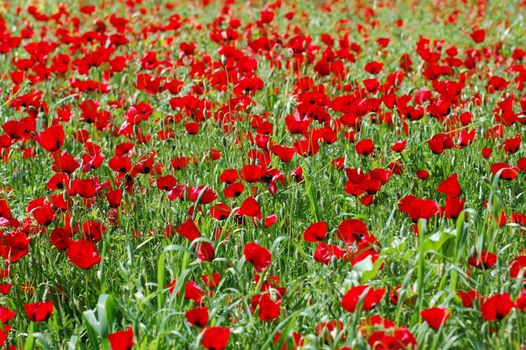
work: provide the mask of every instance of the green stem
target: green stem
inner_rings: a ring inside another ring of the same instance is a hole
[[[458,266],[459,261],[461,256],[460,244],[463,238],[464,232],[465,213],[466,212],[462,211],[459,216],[457,220],[455,243],[454,257],[455,256],[454,264]],[[453,268],[451,275],[451,291],[456,292],[457,285],[458,281],[458,271]]]
[[[29,328],[29,332],[28,338],[24,344],[23,350],[30,350],[34,349],[35,343],[35,339],[33,334],[34,332],[34,322],[30,322]]]
[[[425,262],[425,256],[424,245],[425,239],[426,219],[419,219],[418,223],[419,241],[419,254],[417,276],[417,285],[418,291],[417,289],[418,299],[418,310],[417,308],[418,313],[419,321],[421,321],[421,317],[420,313],[423,309],[424,293],[424,284]]]
[[[435,350],[438,348],[440,341],[443,328],[444,330],[445,324],[441,324],[443,325],[439,328],[439,331],[435,334],[433,343],[431,349],[431,350]]]

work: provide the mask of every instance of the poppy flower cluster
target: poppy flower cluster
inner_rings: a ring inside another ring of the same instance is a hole
[[[348,261],[353,265],[369,257],[374,261],[378,259],[380,251],[380,247],[374,235],[368,231],[367,227],[364,222],[358,219],[348,219],[341,222],[338,226],[336,232],[336,238],[344,245],[328,244],[324,242],[329,239],[328,234],[328,225],[326,221],[317,222],[312,224],[305,229],[303,236],[305,241],[311,243],[318,243],[313,255],[315,261],[325,264],[329,264],[333,258]]]
[[[524,345],[521,324],[526,316],[526,253],[523,236],[526,229],[524,128],[526,124],[526,50],[520,30],[525,1],[478,2],[359,2],[215,1],[152,2],[137,0],[98,1],[88,5],[68,0],[46,6],[40,1],[0,3],[0,115],[0,348],[77,347],[124,349],[148,346],[162,348],[336,348],[408,349],[425,348],[519,348]]]

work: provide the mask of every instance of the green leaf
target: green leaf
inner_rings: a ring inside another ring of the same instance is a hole
[[[423,250],[424,252],[433,251],[439,252],[444,244],[452,238],[456,236],[456,231],[453,229],[444,229],[433,234],[426,238],[424,242]]]
[[[97,312],[99,324],[99,329],[100,333],[99,334],[101,338],[106,338],[108,334],[111,330],[111,327],[114,321],[115,317],[114,311],[115,307],[115,303],[113,297],[110,295],[104,294],[99,297],[97,308]]]
[[[379,258],[373,264],[372,256],[367,256],[366,258],[357,263],[352,266],[354,270],[360,273],[361,277],[360,280],[362,284],[376,277],[377,276],[384,261],[383,259]]]
[[[38,333],[34,333],[33,335],[42,349],[45,350],[50,350],[51,348],[47,339],[42,333],[36,332]]]
[[[71,337],[67,345],[68,346],[68,350],[76,350],[79,342],[79,337],[74,335],[74,336]]]
[[[100,333],[100,325],[95,316],[95,314],[92,310],[88,310],[83,313],[83,318],[87,333],[90,344],[90,348],[93,350],[99,350],[99,341],[98,336]]]

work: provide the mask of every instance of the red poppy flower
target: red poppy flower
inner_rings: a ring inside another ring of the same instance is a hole
[[[276,222],[277,220],[277,216],[276,214],[272,214],[272,215],[267,216],[264,221],[264,226],[268,228],[269,227],[273,226]]]
[[[380,85],[380,82],[375,78],[369,78],[371,79],[367,79],[363,80],[363,83],[369,92],[374,93],[377,91]]]
[[[519,149],[521,144],[521,135],[517,135],[516,137],[510,138],[504,141],[503,143],[503,147],[505,151],[508,155],[516,153]]]
[[[69,182],[69,176],[65,173],[59,173],[50,178],[48,182],[47,186],[49,190],[60,190],[65,188]]]
[[[12,214],[8,203],[7,200],[3,199],[0,199],[0,217],[2,217],[9,220],[10,219],[12,218]]]
[[[314,253],[313,257],[315,261],[320,262],[324,264],[328,264],[333,256],[337,259],[343,257],[343,251],[336,245],[328,245],[322,241],[318,245]]]
[[[85,240],[92,241],[90,242],[96,243],[100,240],[102,236],[106,231],[106,227],[102,224],[99,222],[92,220],[88,220],[82,224],[82,239]]]
[[[450,315],[450,312],[448,308],[432,307],[433,308],[426,309],[421,312],[422,319],[433,329],[436,331],[442,326],[446,323]]]
[[[80,167],[80,163],[71,155],[65,151],[60,152],[52,153],[52,157],[54,162],[52,170],[56,172],[63,172],[67,174],[70,174]]]
[[[259,273],[266,269],[270,265],[272,261],[272,255],[270,251],[260,246],[256,243],[252,243],[245,244],[244,249],[244,255],[246,260],[252,264],[253,264],[255,269]]]
[[[248,197],[248,198],[244,200],[241,206],[237,212],[238,215],[245,216],[260,218],[261,218],[261,213],[259,203],[252,197]]]
[[[69,243],[67,250],[67,256],[70,261],[74,264],[80,268],[84,269],[88,269],[99,263],[102,259],[98,254],[97,248],[90,242],[81,240],[79,241],[73,241]]]
[[[458,175],[455,173],[449,177],[442,182],[437,188],[437,192],[442,193],[448,196],[449,197],[458,197],[461,193],[461,189],[458,180]]]
[[[464,291],[458,291],[458,295],[461,299],[463,306],[469,308],[473,307],[474,303],[475,300],[479,300],[481,298],[480,297],[479,293],[475,290],[470,290],[466,292]]]
[[[510,165],[505,163],[499,162],[498,163],[491,164],[490,169],[493,175],[496,176],[499,172],[500,174],[500,178],[504,180],[512,180],[516,178],[519,172],[519,168]]]
[[[197,202],[197,200],[199,200],[199,204],[203,204],[203,205],[211,203],[217,199],[217,195],[213,190],[213,189],[207,186],[200,186],[196,187],[190,186],[188,189],[188,199],[193,202]]]
[[[481,311],[483,320],[488,321],[493,321],[500,320],[506,317],[511,311],[515,306],[515,304],[510,297],[509,293],[501,293],[503,294],[498,294],[488,297],[481,305]]]
[[[116,156],[115,156],[110,159],[108,164],[110,168],[111,169],[116,172],[124,173],[128,173],[131,169],[132,165],[130,159],[126,157]]]
[[[486,34],[484,29],[476,29],[472,31],[470,35],[473,40],[475,43],[479,43],[483,42],[485,38],[485,34]]]
[[[215,252],[214,248],[212,244],[208,242],[202,242],[199,246],[197,253],[199,260],[203,261],[207,261],[209,262],[214,260],[215,256]]]
[[[66,250],[71,242],[72,242],[71,235],[72,237],[72,232],[70,228],[62,228],[58,227],[60,228],[55,228],[51,233],[50,238],[49,238],[51,243],[59,250]]]
[[[201,345],[206,348],[212,350],[224,350],[227,346],[230,335],[230,328],[215,326],[217,327],[210,327],[204,330],[202,341]]]
[[[479,258],[477,255],[470,257],[470,258],[468,262],[470,266],[481,269],[482,268],[489,269],[496,265],[497,261],[497,256],[494,254],[484,250],[481,253]]]
[[[162,176],[156,179],[156,186],[161,190],[165,191],[169,191],[174,187],[177,185],[177,181],[174,176],[170,175],[165,175],[167,176]]]
[[[370,139],[363,139],[357,143],[355,147],[358,154],[363,156],[367,156],[371,154],[374,150],[374,144],[372,140]]]
[[[221,274],[219,273],[213,273],[209,275],[202,275],[201,278],[204,284],[208,287],[213,289],[214,288],[218,285],[221,277]]]
[[[184,199],[187,191],[187,187],[189,187],[185,184],[179,184],[172,188],[168,193],[168,199],[171,201],[178,199]]]
[[[285,117],[285,123],[287,127],[287,130],[292,134],[304,134],[307,130],[311,122],[311,120],[307,118],[303,118],[299,116],[299,113],[294,115],[289,115]]]
[[[259,90],[263,89],[265,83],[257,76],[253,76],[251,77],[245,77],[240,80],[236,85],[233,90],[234,93],[239,96],[248,95],[252,94]]]
[[[292,171],[291,176],[295,181],[296,182],[298,183],[303,181],[303,168],[300,166],[299,166]]]
[[[344,192],[357,197],[360,196],[366,192],[363,182],[357,183],[352,182],[352,180],[350,180],[345,183],[345,188]]]
[[[446,218],[457,219],[460,214],[460,213],[464,208],[464,200],[460,198],[452,197],[450,197],[446,199],[446,203],[444,213],[446,217]]]
[[[9,331],[13,328],[10,326],[8,326],[4,325],[2,330],[0,330],[0,346],[3,346],[7,340],[8,335]]]
[[[191,242],[195,239],[199,238],[201,235],[195,223],[191,217],[181,224],[177,230],[177,233],[189,240]]]
[[[115,148],[114,152],[115,156],[122,157],[130,158],[134,153],[135,155],[135,144],[131,142],[124,142],[119,144],[115,147]]]
[[[118,189],[114,190],[112,190],[105,193],[105,196],[111,208],[115,208],[119,207],[122,199],[122,190]]]
[[[408,72],[412,71],[413,63],[413,62],[410,55],[407,53],[403,53],[405,54],[402,54],[399,61],[399,65],[402,70],[406,72]]]
[[[259,308],[259,313],[258,317],[263,321],[268,321],[275,320],[279,316],[280,312],[280,304],[279,300],[275,301],[271,299],[268,293],[253,297],[252,300],[252,306],[254,310]]]
[[[522,172],[526,172],[526,157],[521,157],[517,162],[517,166]]]
[[[382,288],[378,289],[374,289],[366,285],[360,285],[351,288],[344,296],[341,304],[344,309],[350,313],[354,313],[358,306],[359,302],[363,295],[365,295],[363,301],[361,309],[364,311],[370,310],[376,306],[382,299],[385,294],[385,289]]]
[[[236,182],[229,185],[225,188],[224,193],[225,197],[230,198],[234,198],[239,196],[244,192],[245,188],[244,184],[240,182]]]
[[[450,135],[448,134],[436,134],[428,141],[428,145],[431,151],[435,154],[442,154],[445,149],[450,149],[454,147],[454,144],[452,139]]]
[[[21,138],[24,134],[24,130],[22,122],[17,120],[7,120],[2,126],[3,129],[9,137],[10,139],[17,140]]]
[[[204,292],[200,286],[196,283],[192,281],[187,281],[185,285],[185,289],[184,298],[187,299],[193,300],[195,303],[200,304],[204,295]]]
[[[418,198],[413,195],[409,195],[402,198],[399,202],[398,206],[401,211],[409,215],[412,221],[416,222],[420,218],[428,220],[432,217],[438,213],[440,208],[437,202],[430,200]]]
[[[39,133],[36,139],[39,144],[40,144],[42,148],[49,152],[54,152],[60,149],[63,145],[65,138],[64,127],[60,124],[58,125],[54,125],[44,130]]]
[[[239,174],[237,170],[233,169],[225,169],[221,174],[219,178],[220,181],[227,184],[231,184],[235,182],[239,177]]]
[[[399,153],[403,151],[406,148],[407,142],[406,140],[401,140],[396,142],[391,146],[392,151]]]
[[[24,257],[29,254],[29,244],[31,239],[24,231],[20,230],[16,230],[8,233],[5,233],[0,241],[0,253],[3,258],[9,263],[13,263],[18,261]],[[31,220],[27,220],[24,224],[31,224]]]
[[[0,322],[5,325],[5,324],[11,320],[16,316],[16,312],[4,306],[0,306]]]
[[[351,244],[355,242],[361,242],[368,234],[368,230],[366,225],[363,221],[356,219],[347,219],[340,223],[337,230],[337,237],[343,241],[347,244]]]
[[[374,199],[374,196],[372,195],[366,195],[360,198],[361,203],[365,206],[368,206],[372,204]]]
[[[296,153],[296,149],[293,147],[287,147],[280,144],[271,147],[271,152],[281,159],[280,160],[286,163],[290,162]]]
[[[39,302],[28,304],[24,304],[24,308],[26,312],[27,317],[33,322],[42,322],[47,320],[52,315],[54,307],[54,303],[51,301],[47,302]]]
[[[13,287],[14,286],[10,283],[1,283],[0,286],[0,294],[4,295],[8,295],[12,289]],[[0,321],[1,319],[1,310],[0,312]]]
[[[486,159],[490,157],[492,152],[492,148],[483,148],[481,152],[484,159],[485,157]]]
[[[372,331],[376,328],[390,329],[395,327],[395,323],[378,315],[372,315],[372,316],[360,322],[359,327],[360,332],[366,337],[370,336]]]
[[[39,206],[32,211],[33,216],[38,223],[42,225],[47,226],[51,224],[54,220],[56,216],[56,214],[54,210],[48,206]]]
[[[168,282],[166,286],[166,287],[171,295],[172,294],[174,293],[177,282],[176,280],[171,280],[173,281]]]
[[[134,344],[134,335],[133,328],[129,327],[128,329],[115,332],[108,335],[108,339],[110,343],[112,350],[129,350],[133,348]]]
[[[321,222],[313,223],[305,230],[304,235],[304,240],[308,242],[316,242],[324,240],[327,234],[327,223],[324,221]]]
[[[312,156],[318,153],[320,148],[319,144],[317,140],[312,138],[313,137],[308,137],[295,142],[293,145],[295,149],[298,154],[304,157]]]
[[[206,326],[209,320],[208,307],[204,306],[206,307],[197,307],[190,310],[186,312],[185,316],[187,321],[191,324],[196,327],[202,328]]]
[[[526,226],[526,213],[521,213],[515,212],[513,213],[512,214],[512,222],[522,226]]]
[[[261,10],[260,13],[260,21],[263,23],[269,23],[274,19],[275,15],[276,14],[272,11],[266,10]]]
[[[192,160],[191,158],[187,157],[178,157],[171,160],[171,163],[173,167],[176,171],[185,169],[187,166]]]
[[[372,74],[377,74],[381,71],[383,67],[383,63],[375,61],[372,61],[365,65],[364,70],[369,73]]]
[[[199,131],[200,124],[197,122],[189,122],[184,124],[184,127],[186,131],[189,135],[196,135]]]
[[[104,155],[101,153],[96,153],[92,155],[84,154],[82,156],[83,161],[82,162],[82,170],[85,174],[91,170],[98,169],[102,164],[104,160]]]
[[[392,349],[416,349],[418,346],[417,340],[407,327],[400,327],[393,330],[382,331],[376,331],[367,339],[369,346],[375,350]]]
[[[89,178],[87,179],[76,179],[72,181],[71,195],[77,194],[84,198],[91,198],[95,197],[99,190],[102,188],[97,178]]]
[[[244,181],[248,183],[260,182],[262,176],[264,175],[265,171],[264,167],[260,165],[244,165],[240,173],[240,174]]]
[[[221,203],[217,203],[212,207],[211,207],[209,211],[211,216],[215,219],[218,220],[224,220],[228,218],[231,212],[231,208],[223,202],[219,202]]]

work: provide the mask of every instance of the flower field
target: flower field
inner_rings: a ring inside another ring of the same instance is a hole
[[[112,349],[526,349],[526,146],[526,1],[339,1],[234,1],[65,0],[61,1],[3,1],[0,10],[0,349]]]

